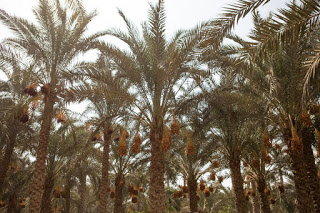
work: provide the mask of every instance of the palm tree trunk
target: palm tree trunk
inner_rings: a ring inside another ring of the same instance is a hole
[[[114,213],[123,213],[123,207],[122,209],[123,201],[123,187],[124,185],[120,182],[123,174],[119,173],[116,178],[115,181],[115,196],[114,209]]]
[[[82,171],[80,171],[80,202],[81,202],[80,204],[79,213],[85,213],[86,211],[86,174]]]
[[[109,125],[106,125],[104,132],[104,147],[103,151],[102,168],[101,187],[100,185],[99,202],[100,202],[99,211],[100,213],[104,213],[107,212],[107,190],[109,182],[108,177],[108,173],[109,167],[108,169],[109,158],[110,144],[111,134],[108,134]]]
[[[309,186],[307,174],[305,162],[303,158],[303,154],[301,154],[290,151],[291,165],[292,170],[294,175],[294,179],[297,197],[297,209],[298,209],[300,213],[310,212],[314,212],[314,209],[312,205],[309,205],[312,203],[312,199],[310,193],[310,186]]]
[[[164,178],[164,165],[165,161],[164,154],[160,149],[161,140],[160,133],[161,131],[158,129],[154,129],[156,130],[151,130],[150,136],[151,146],[151,152],[150,175],[150,187],[149,191],[150,201],[150,212],[155,213],[164,213],[165,211],[165,201]]]
[[[310,213],[314,212],[314,209],[312,205],[309,205],[312,203],[312,199],[310,195],[310,187],[308,181],[307,175],[306,166],[304,159],[303,153],[294,152],[291,148],[291,132],[289,128],[285,128],[287,129],[284,129],[283,136],[285,144],[287,144],[290,150],[289,154],[291,163],[291,168],[293,172],[293,177],[295,185],[296,192],[297,198],[297,208],[300,213]]]
[[[35,165],[35,170],[31,185],[30,192],[30,198],[29,213],[39,213],[45,178],[46,170],[45,172],[47,152],[48,145],[51,126],[51,120],[52,122],[54,100],[55,98],[53,94],[49,93],[48,97],[47,97],[45,102],[44,111],[42,115],[42,121],[40,133],[40,136]]]
[[[264,213],[271,213],[270,207],[270,203],[268,197],[268,196],[265,192],[266,186],[266,182],[264,177],[262,176],[260,176],[258,177],[257,186],[260,197],[261,205],[261,212]]]
[[[250,183],[252,183],[252,189],[254,189],[256,193],[255,197],[254,195],[253,198],[253,213],[260,213],[260,201],[259,197],[258,193],[259,194],[257,189],[255,180],[254,180]]]
[[[65,213],[70,213],[71,201],[71,179],[70,175],[67,175],[66,185],[65,189],[66,187],[66,206]]]
[[[280,186],[284,188],[282,189],[285,190],[284,186],[283,173],[282,168],[282,164],[280,160],[278,170],[279,172]],[[284,205],[285,195],[286,197],[285,193],[281,192],[279,188],[280,194],[280,199],[279,203],[281,207],[281,210],[284,211],[286,210],[284,210],[285,208],[285,203]]]
[[[190,208],[191,213],[198,212],[198,208],[197,191],[197,181],[192,173],[188,178],[189,195],[189,199],[190,203],[189,202]]]
[[[47,213],[51,211],[51,198],[52,192],[54,185],[54,181],[53,174],[49,172],[46,177],[45,182],[44,188],[44,192],[42,196],[41,204],[41,208],[40,213]]]
[[[314,208],[316,213],[320,213],[320,182],[317,175],[317,168],[315,164],[315,159],[313,153],[312,147],[312,143],[315,143],[315,139],[313,131],[309,128],[304,128],[303,127],[302,132],[303,152],[307,170],[308,180],[310,184],[311,193],[312,199],[313,197]]]
[[[241,173],[240,164],[240,160],[239,156],[235,153],[230,157],[229,161],[229,165],[231,173],[231,177],[233,190],[235,195],[235,200],[236,212],[239,213],[246,213],[248,212],[247,207],[247,200],[245,199],[243,185],[243,181]]]
[[[7,213],[15,213],[17,201],[15,196],[11,196],[13,197],[9,197],[7,209]]]
[[[14,149],[14,148],[16,141],[16,131],[12,131],[10,135],[9,136],[9,140],[6,149],[5,148],[5,153],[3,159],[1,160],[0,169],[0,194],[1,196],[3,184],[6,177],[7,171],[8,173],[9,166]]]

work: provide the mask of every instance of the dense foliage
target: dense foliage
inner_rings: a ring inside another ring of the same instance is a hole
[[[0,43],[0,70],[6,77],[0,84],[0,212],[62,213],[116,212],[144,212],[159,213],[170,212],[243,213],[252,212],[256,213],[287,212],[313,213],[320,212],[320,139],[319,34],[320,1],[314,0],[288,1],[286,7],[273,12],[266,19],[259,14],[259,8],[271,0],[239,0],[226,7],[220,18],[206,21],[191,29],[179,31],[169,39],[165,36],[165,3],[161,0],[155,5],[150,4],[148,20],[138,27],[119,9],[119,13],[126,25],[126,30],[108,29],[88,36],[87,27],[96,14],[87,12],[79,0],[39,0],[39,6],[33,10],[37,21],[32,23],[22,18],[10,15],[0,8],[0,21],[15,34]],[[231,32],[238,20],[252,13],[254,26],[250,33],[250,41],[241,38]],[[70,103],[86,105],[87,109],[81,115],[68,109]],[[102,36],[113,37],[126,44],[126,48],[116,46]],[[95,61],[86,61],[84,55],[93,49],[98,53]]]

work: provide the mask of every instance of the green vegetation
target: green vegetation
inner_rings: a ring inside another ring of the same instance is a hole
[[[15,34],[0,43],[0,70],[9,80],[0,80],[0,212],[63,213],[115,212],[141,212],[162,213],[166,212],[245,213],[250,212],[257,213],[286,212],[315,213],[320,212],[320,122],[319,27],[320,1],[315,0],[289,1],[285,7],[273,12],[266,19],[260,15],[259,8],[271,0],[238,0],[225,8],[225,12],[219,19],[207,20],[192,29],[179,31],[169,39],[165,35],[166,14],[163,1],[150,5],[148,20],[139,28],[119,9],[119,14],[126,25],[126,30],[108,29],[88,36],[87,27],[97,14],[87,12],[79,0],[39,0],[38,7],[33,10],[37,20],[33,23],[22,18],[10,15],[0,8],[0,21]],[[250,33],[250,42],[233,34],[231,30],[239,20],[252,13],[254,26]],[[70,103],[87,104],[87,108],[83,114],[78,114],[67,109]],[[128,46],[126,50],[101,38],[105,35],[120,40]],[[93,50],[99,53],[94,62],[84,60],[81,56]],[[233,41],[226,44],[225,39]]]

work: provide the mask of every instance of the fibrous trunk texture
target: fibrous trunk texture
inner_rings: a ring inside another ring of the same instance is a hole
[[[30,192],[30,198],[29,213],[39,213],[45,178],[46,171],[45,167],[46,165],[47,151],[52,118],[53,114],[54,96],[50,93],[46,99],[44,109],[42,116],[42,121],[40,133],[40,136],[35,165],[35,169],[31,185]]]
[[[4,182],[5,179],[9,168],[9,166],[14,149],[14,148],[16,141],[16,131],[12,131],[9,136],[9,140],[7,144],[3,158],[1,161],[0,168],[0,195],[2,194],[2,190]]]
[[[123,213],[123,207],[122,209],[123,199],[123,193],[122,195],[124,185],[123,184],[125,183],[121,183],[122,174],[118,174],[115,180],[115,196],[114,209],[114,213]]]
[[[81,203],[80,204],[79,213],[85,213],[86,211],[86,186],[87,188],[86,183],[86,174],[82,171],[80,171],[80,199]]]
[[[239,156],[235,153],[231,156],[230,155],[229,164],[229,165],[231,173],[232,186],[235,196],[235,200],[236,212],[239,213],[246,213],[248,212],[247,207],[247,200],[246,202],[243,186],[243,181],[241,173],[240,164],[240,160]]]
[[[255,189],[256,194],[257,195],[253,196],[253,213],[258,213],[262,212],[260,210],[260,200],[259,198],[260,194],[259,194],[257,189],[256,182],[254,181],[250,182],[252,183],[252,189]]]
[[[291,132],[287,127],[284,131],[284,139],[285,143],[289,145],[290,150],[289,152],[291,164],[291,168],[293,172],[293,174],[297,198],[297,208],[300,213],[310,213],[314,212],[314,210],[313,205],[309,205],[312,203],[312,199],[310,193],[310,185],[309,185],[305,162],[303,153],[301,153],[294,151],[290,148],[291,144],[290,139],[291,141]]]
[[[66,186],[66,206],[65,211],[66,213],[70,213],[71,201],[71,179],[70,175],[67,175]]]
[[[54,178],[52,173],[48,173],[45,180],[44,191],[42,196],[41,205],[41,209],[40,213],[47,213],[51,212],[51,198],[52,192],[54,185]]]
[[[303,158],[303,154],[295,153],[291,151],[290,158],[291,156],[291,168],[293,172],[296,191],[297,197],[297,209],[298,209],[300,213],[309,212],[311,213],[315,211],[314,210],[313,205],[309,205],[312,203],[312,199],[310,193],[310,186],[308,182],[308,180],[305,162]]]
[[[270,207],[270,203],[268,197],[268,196],[265,192],[266,187],[266,183],[265,179],[262,175],[258,177],[257,186],[260,197],[261,207],[261,213],[271,213]]]
[[[7,209],[7,213],[15,213],[17,201],[15,196],[10,196],[12,197],[9,197]]]
[[[164,154],[160,149],[161,140],[160,135],[160,129],[152,129],[150,135],[151,147],[151,151],[150,174],[150,186],[149,190],[150,202],[150,212],[155,213],[164,213],[165,211],[165,201],[164,178],[164,163],[165,161]]]
[[[189,195],[190,207],[190,211],[191,213],[198,212],[198,208],[197,191],[197,182],[194,175],[190,175],[188,178]]]
[[[309,128],[304,128],[303,127],[302,132],[303,152],[307,170],[308,180],[310,185],[311,195],[313,199],[314,208],[316,213],[320,213],[320,183],[319,179],[317,175],[317,168],[315,164],[315,159],[313,153],[312,147],[312,143],[315,143],[315,139],[313,131]]]
[[[108,168],[109,158],[110,144],[111,134],[108,134],[108,132],[109,126],[107,125],[105,126],[104,135],[104,143],[103,154],[102,165],[102,169],[101,173],[102,173],[101,179],[101,183],[99,195],[99,203],[100,201],[99,211],[100,213],[104,213],[107,212],[107,199],[108,195],[107,190],[109,184],[108,175]]]

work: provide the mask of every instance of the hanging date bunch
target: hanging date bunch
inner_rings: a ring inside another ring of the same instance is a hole
[[[132,196],[132,198],[131,202],[133,203],[137,203],[138,201],[138,200],[137,196]]]
[[[39,106],[39,96],[38,96],[34,98],[31,103],[31,108],[30,106],[31,110],[35,111]]]
[[[92,141],[98,141],[102,140],[102,134],[100,133],[98,133],[92,137]]]
[[[113,127],[110,125],[107,131],[108,136],[109,135],[112,135],[114,131]]]
[[[174,200],[175,199],[177,199],[182,197],[183,196],[183,192],[181,191],[177,191],[173,193]]]
[[[113,198],[111,199],[115,198],[115,191],[114,187],[113,187],[110,193],[110,198]]]
[[[276,202],[274,198],[273,194],[271,194],[270,197],[270,202],[273,206]]]
[[[170,136],[169,131],[166,125],[163,125],[163,130],[161,143],[160,147],[161,151],[169,151],[171,146],[171,140]]]
[[[142,143],[142,141],[139,133],[138,131],[134,137],[132,145],[130,149],[130,152],[136,154],[140,153],[139,152],[139,148]]]
[[[19,208],[20,208],[24,209],[26,205],[25,206],[26,200],[26,198],[21,198],[19,201]]]
[[[297,132],[294,126],[292,126],[292,132],[291,147],[294,152],[298,153],[302,153],[303,151],[303,145],[301,140],[297,133]]]
[[[215,181],[216,177],[215,171],[211,171],[210,176],[210,180]]]
[[[264,147],[261,151],[261,156],[265,164],[270,164],[272,159],[271,158],[270,154],[269,156],[265,148]]]
[[[126,140],[128,136],[128,132],[126,130],[122,130],[121,138],[118,146],[118,153],[120,156],[121,157],[126,156],[127,154],[127,149]]]
[[[29,120],[29,112],[28,107],[26,107],[20,117],[20,122],[25,123]]]
[[[61,198],[66,198],[66,190],[62,188],[60,188],[56,186],[55,185],[53,192],[55,198],[58,198],[63,197]]]
[[[203,193],[205,197],[209,197],[210,196],[210,192],[209,188],[205,188],[205,191],[204,189]]]
[[[281,152],[281,146],[279,144],[275,144],[274,148],[279,152]]]
[[[224,179],[223,176],[218,176],[218,182],[221,184],[222,183]]]
[[[137,203],[138,199],[138,197],[137,197],[139,193],[139,192],[143,192],[143,188],[140,186],[138,190],[137,186],[134,186],[131,184],[128,185],[128,189],[129,195],[130,195],[132,200],[130,201],[133,203]]]
[[[265,128],[264,133],[264,143],[265,147],[270,148],[272,148],[272,144],[270,138],[270,136],[269,136],[267,128]]]
[[[204,180],[200,180],[199,190],[200,189],[202,191],[204,191],[206,187],[206,184]]]
[[[253,154],[252,162],[252,166],[255,168],[259,168],[260,166],[260,162],[258,157],[256,153]]]
[[[29,95],[32,96],[36,96],[37,94],[37,89],[36,91],[37,86],[36,82],[35,84],[32,84],[25,87],[23,91],[24,93]]]
[[[60,111],[56,118],[57,118],[57,123],[64,123],[66,120],[66,118],[64,113],[61,109]]]
[[[218,160],[217,161],[218,157],[216,156],[214,156],[214,158],[212,162],[212,166],[211,164],[212,169],[216,169],[220,167],[220,164]]]
[[[303,127],[307,128],[311,128],[309,127],[313,124],[312,123],[309,113],[307,111],[303,111],[301,116],[301,120],[303,124]]]
[[[187,140],[186,151],[187,155],[193,155],[195,150],[194,143],[193,145],[192,139],[192,135],[190,135],[192,134],[188,135]]]
[[[41,88],[41,90],[42,94],[47,95],[49,94],[49,84],[44,84]]]
[[[179,123],[174,114],[173,115],[173,120],[171,124],[171,135],[175,135],[179,134],[179,132],[180,128]]]

